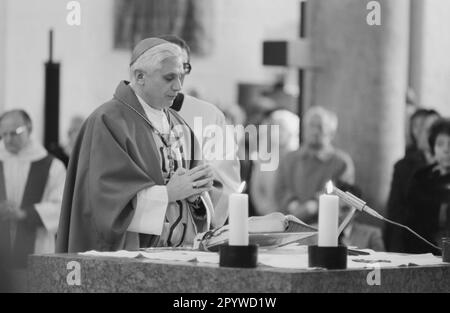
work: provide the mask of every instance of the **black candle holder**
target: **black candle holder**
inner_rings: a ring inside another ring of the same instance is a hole
[[[220,256],[220,260],[219,265],[222,267],[234,267],[249,268],[253,268],[257,267],[257,263],[258,247],[257,245],[235,246],[231,245],[221,245],[219,249]]]
[[[443,262],[449,262],[450,264],[450,237],[445,237],[443,238],[442,239],[442,254]]]
[[[314,245],[316,246],[308,246],[308,257],[309,267],[319,267],[329,269],[347,269],[347,246],[327,247],[323,247]]]

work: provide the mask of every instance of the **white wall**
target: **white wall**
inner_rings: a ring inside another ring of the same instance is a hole
[[[0,110],[4,106],[5,92],[5,84],[6,78],[5,80],[6,52],[6,30],[7,18],[6,14],[7,10],[7,1],[0,1]]]
[[[126,73],[126,52],[116,52],[112,50],[112,1],[105,0],[101,1],[79,1],[82,9],[82,26],[69,26],[66,22],[67,11],[66,7],[67,1],[55,0],[29,1],[25,0],[8,0],[8,14],[6,58],[7,62],[6,71],[6,99],[5,108],[23,107],[29,111],[35,121],[36,137],[41,138],[42,134],[42,127],[44,92],[44,63],[48,57],[48,30],[54,27],[54,60],[62,63],[61,74],[61,107],[60,111],[62,125],[61,129],[66,129],[70,117],[77,113],[87,114],[94,108],[111,97],[115,82],[124,77]]]
[[[449,33],[450,29],[450,1],[445,0],[424,1],[424,16],[423,57],[422,80],[421,101],[424,106],[437,109],[442,114],[450,118],[450,37]]]
[[[35,136],[41,140],[44,96],[44,63],[48,57],[48,29],[54,28],[54,60],[62,62],[61,77],[60,135],[63,140],[71,117],[79,113],[87,115],[100,104],[111,98],[117,83],[122,79],[128,79],[128,66],[129,51],[113,50],[113,0],[79,0],[81,7],[81,26],[70,26],[66,24],[67,9],[66,4],[70,1],[54,0],[0,0],[7,7],[6,32],[6,46],[4,58],[0,52],[0,72],[3,72],[1,59],[5,60],[4,78],[0,75],[0,82],[4,82],[4,105],[0,104],[0,109],[23,108],[29,111],[35,122]],[[192,58],[193,71],[186,83],[186,90],[194,87],[199,89],[205,99],[227,103],[236,102],[237,84],[241,82],[272,82],[279,68],[262,67],[262,41],[266,39],[288,39],[297,37],[299,10],[299,0],[210,0],[214,2],[214,28],[215,46],[213,54],[204,59]],[[2,96],[2,91],[0,86],[0,101]],[[1,23],[4,19],[0,18],[0,35]]]

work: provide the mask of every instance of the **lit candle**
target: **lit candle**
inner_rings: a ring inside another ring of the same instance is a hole
[[[245,246],[249,244],[248,227],[248,195],[240,193],[232,193],[229,197],[229,245],[236,246]],[[244,182],[239,189],[239,192],[242,192],[245,185]]]
[[[318,246],[327,247],[334,247],[338,245],[338,223],[339,201],[339,197],[335,195],[328,194],[324,194],[319,197],[319,214],[318,237]],[[330,181],[327,185],[327,192],[330,193],[333,191],[333,186]]]

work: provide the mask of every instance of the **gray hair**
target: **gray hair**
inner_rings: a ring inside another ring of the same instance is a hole
[[[182,58],[182,51],[180,47],[172,43],[165,43],[156,46],[148,50],[139,57],[130,67],[130,79],[131,83],[135,83],[135,79],[134,75],[137,70],[139,70],[147,72],[151,72],[160,69],[164,60],[170,57]]]
[[[269,117],[273,124],[277,124],[279,125],[283,124],[290,132],[294,134],[298,134],[299,132],[300,120],[298,116],[290,111],[283,109],[279,109],[272,112]]]
[[[338,124],[338,120],[337,115],[333,112],[321,106],[314,106],[309,108],[306,112],[304,116],[304,123],[307,124],[312,118],[316,116],[320,118],[323,122],[323,126],[324,124],[332,134],[335,134],[337,130]]]

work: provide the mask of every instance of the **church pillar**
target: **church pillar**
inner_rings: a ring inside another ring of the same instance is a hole
[[[390,186],[393,165],[404,153],[405,96],[408,76],[409,16],[409,0],[392,0],[373,1],[381,5],[381,25],[368,25],[366,18],[370,11],[365,7],[369,1],[353,0],[308,0],[308,35],[311,40],[313,53],[320,68],[308,74],[308,105],[321,105],[336,112],[339,119],[338,133],[335,139],[335,144],[350,154],[355,162],[356,172],[356,182],[363,192],[363,198],[375,209],[383,211],[385,206]]]
[[[6,97],[5,93],[6,77],[5,78],[6,72],[6,34],[7,12],[7,0],[3,0],[5,1],[0,1],[0,112],[4,111],[5,107],[5,101]]]
[[[416,99],[416,103],[423,106],[422,89],[423,72],[424,58],[423,60],[425,47],[424,44],[424,22],[425,0],[411,0],[411,6],[410,10],[411,14],[410,23],[410,35],[409,68],[409,85],[415,93]]]

